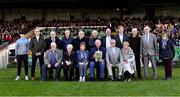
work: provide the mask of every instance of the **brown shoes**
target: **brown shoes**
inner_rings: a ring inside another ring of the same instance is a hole
[[[35,77],[30,78],[33,80],[35,80]]]

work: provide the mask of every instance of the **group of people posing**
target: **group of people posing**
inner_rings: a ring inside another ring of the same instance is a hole
[[[56,31],[50,31],[50,38],[44,39],[40,34],[40,30],[36,28],[34,32],[35,36],[31,38],[30,42],[25,36],[24,32],[20,33],[21,38],[16,41],[16,46],[15,53],[17,61],[17,76],[15,80],[20,80],[20,78],[22,63],[23,62],[25,70],[25,80],[29,80],[28,75],[28,54],[30,50],[32,53],[31,80],[36,80],[35,74],[35,70],[37,59],[39,59],[40,69],[40,80],[45,81],[54,79],[53,76],[53,71],[55,68],[55,80],[59,81],[60,79],[61,70],[63,70],[65,80],[77,80],[77,79],[81,82],[87,81],[87,73],[90,74],[90,81],[101,80],[109,79],[111,81],[115,80],[126,81],[131,81],[135,76],[135,71],[137,71],[137,79],[150,79],[151,77],[149,71],[149,62],[151,62],[153,70],[153,78],[155,81],[158,77],[156,60],[155,59],[157,55],[162,59],[165,70],[165,80],[172,80],[172,60],[175,55],[175,51],[173,42],[168,38],[169,34],[166,32],[162,33],[162,38],[161,36],[159,40],[154,34],[150,33],[150,29],[149,25],[144,27],[144,34],[140,36],[137,28],[132,28],[131,35],[127,35],[124,33],[124,29],[122,25],[119,25],[117,29],[118,32],[116,36],[111,36],[111,29],[109,28],[106,29],[106,35],[101,38],[98,38],[97,31],[93,30],[91,36],[87,38],[82,30],[78,31],[78,36],[75,38],[71,36],[69,30],[65,30],[64,37],[60,40],[56,35]],[[142,65],[144,68],[144,77],[142,77],[141,70]],[[142,58],[143,66],[140,61]],[[116,68],[118,69],[118,73],[116,73]],[[159,51],[157,47],[159,43]]]

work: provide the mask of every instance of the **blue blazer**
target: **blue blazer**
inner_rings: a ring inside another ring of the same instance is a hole
[[[76,53],[76,57],[77,63],[82,62],[81,58],[81,54],[82,54],[81,50],[77,50]],[[85,61],[88,62],[89,60],[89,51],[87,50],[84,51],[85,57]]]
[[[67,50],[67,46],[68,44],[72,44],[73,40],[73,37],[68,37],[70,38],[63,37],[61,41],[62,43],[63,48],[63,52],[66,52]]]
[[[94,57],[93,57],[96,51],[98,51],[98,49],[95,47],[91,49],[90,54],[90,59],[91,61],[95,61]],[[100,47],[100,49],[99,50],[102,51],[102,59],[105,59],[106,58],[105,54],[106,56],[106,49],[104,47]]]
[[[123,46],[120,40],[119,35],[119,34],[115,36],[116,43],[116,47],[120,48],[121,50],[123,47]],[[124,34],[123,37],[123,41],[128,41],[129,43],[129,36]]]

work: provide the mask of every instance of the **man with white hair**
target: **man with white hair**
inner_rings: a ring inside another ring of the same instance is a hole
[[[95,42],[96,47],[95,45],[95,47],[91,49],[90,54],[90,59],[91,57],[90,61],[91,59],[90,66],[90,75],[91,81],[94,81],[94,77],[95,79],[94,74],[94,68],[96,67],[99,72],[96,73],[100,73],[98,77],[101,81],[102,80],[104,79],[105,63],[105,57],[106,51],[104,47],[101,47],[101,42],[98,38]],[[101,57],[100,60],[97,60],[100,58],[96,58],[99,57],[99,56]],[[101,55],[96,55],[99,53]]]
[[[72,52],[73,48],[72,44],[68,44],[67,47],[66,53],[65,51],[63,55],[63,61],[62,59],[63,64],[63,68],[64,74],[66,80],[71,81],[74,79],[74,72],[75,58],[75,54],[73,50]]]
[[[47,71],[49,70],[53,71],[54,68],[56,70],[55,77],[56,81],[59,81],[60,79],[60,71],[61,65],[62,55],[62,51],[58,49],[57,48],[56,43],[54,42],[52,42],[50,46],[51,48],[47,50],[44,54],[44,63],[45,63],[42,68],[42,79],[43,81],[47,81],[48,80],[47,75]],[[51,74],[50,78],[52,76]]]
[[[116,44],[116,40],[112,39],[111,40],[111,47],[108,48],[106,52],[106,60],[108,71],[110,78],[111,81],[113,81],[115,76],[114,76],[112,72],[112,68],[117,67],[119,71],[118,76],[118,80],[122,80],[123,65],[122,62],[123,64],[123,58],[120,48],[119,48],[115,46]]]
[[[110,43],[111,39],[113,39],[112,35],[111,37],[111,30],[112,29],[108,28],[106,30],[106,36],[104,36],[101,38],[102,46],[107,49],[108,48],[112,45]]]
[[[149,73],[149,69],[148,64],[149,66],[149,61],[151,61],[153,68],[153,74],[154,72],[153,78],[156,79],[157,79],[157,68],[156,64],[155,57],[157,54],[157,49],[156,51],[157,47],[157,39],[155,35],[150,33],[151,28],[150,30],[149,26],[145,26],[144,29],[144,34],[145,35],[141,36],[140,49],[140,54],[141,58],[143,58],[144,67],[145,77],[147,79],[151,78],[150,77]]]
[[[81,29],[78,33],[78,37],[74,39],[72,45],[73,43],[73,50],[76,51],[80,49],[80,44],[81,42],[85,42],[86,44],[86,48],[88,49],[89,48],[88,43],[88,38],[85,37],[85,31],[84,33]]]
[[[93,48],[94,46],[95,48],[95,42],[98,38],[98,34],[97,30],[93,30],[91,35],[89,39],[89,43],[88,41],[89,45],[89,49]]]
[[[57,46],[57,48],[61,50],[63,46],[62,45],[61,40],[56,36],[56,32],[55,31],[51,31],[50,33],[50,37],[45,39],[46,45],[45,50],[48,50],[50,48],[50,44],[53,42],[55,42]]]
[[[111,34],[111,30],[112,29],[108,28],[106,30],[106,36],[103,36],[101,39],[101,43],[102,41],[101,46],[105,48],[106,48],[106,51],[110,46],[111,48],[111,41],[110,43],[111,39],[115,39],[114,38]],[[105,68],[105,78],[107,78],[108,72],[107,68]],[[113,73],[116,73],[114,71],[113,69]]]

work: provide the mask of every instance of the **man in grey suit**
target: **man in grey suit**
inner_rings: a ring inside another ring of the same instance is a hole
[[[155,35],[150,33],[150,29],[149,26],[145,26],[144,29],[144,34],[145,35],[141,36],[140,51],[141,57],[143,60],[144,66],[145,78],[148,79],[150,78],[148,65],[149,63],[150,60],[151,62],[153,67],[154,79],[157,79],[157,67],[156,63],[155,58],[157,54],[157,49],[156,51],[157,45],[157,39]]]
[[[42,72],[43,70],[42,74],[42,78],[43,76],[42,80],[45,81],[47,80],[47,72],[48,70],[52,70],[55,69],[56,71],[55,76],[57,81],[61,80],[60,79],[60,71],[62,56],[62,51],[56,48],[56,43],[54,42],[52,42],[50,46],[52,47],[44,53],[44,61],[45,65],[43,65]]]
[[[123,63],[123,59],[120,48],[115,47],[116,43],[117,42],[113,39],[111,39],[111,47],[108,48],[106,54],[106,58],[107,66],[110,78],[111,78],[111,81],[114,80],[112,70],[113,67],[118,67],[119,71],[118,76],[118,80],[121,80],[122,78],[122,74],[123,66],[122,61]]]

